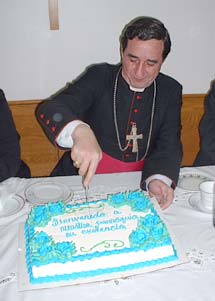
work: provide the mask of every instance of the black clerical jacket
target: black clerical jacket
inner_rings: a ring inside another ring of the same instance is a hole
[[[30,171],[28,167],[20,158],[20,153],[19,136],[16,130],[12,115],[7,102],[4,94],[2,90],[0,90],[0,182],[11,177],[30,177]]]
[[[200,166],[215,165],[215,81],[212,85],[210,90],[206,98],[205,103],[205,112],[202,119],[200,123],[200,149],[194,162],[194,166]]]
[[[166,75],[160,73],[153,84],[147,88],[142,92],[137,92],[131,91],[128,85],[124,80],[120,71],[117,86],[116,83],[116,76],[121,65],[110,65],[105,63],[92,66],[79,78],[49,100],[43,102],[38,108],[36,114],[39,122],[50,140],[54,143],[56,138],[65,125],[72,120],[80,119],[88,123],[94,132],[101,147],[102,151],[115,158],[125,162],[129,162],[145,158],[145,162],[142,174],[142,181],[153,174],[162,174],[177,182],[182,154],[182,148],[180,138],[181,122],[180,118],[182,99],[182,87],[178,82]],[[132,153],[132,142],[125,151],[121,151],[117,140],[116,129],[116,123],[114,120],[114,110],[116,110],[117,127],[119,132],[120,143],[123,148],[127,144],[126,135],[130,133],[133,122],[137,127],[137,134],[142,134],[144,139],[138,140],[138,158],[136,153]],[[69,153],[66,153],[53,171],[53,175],[70,175],[76,172],[72,164]],[[116,85],[115,102],[115,109],[114,106],[114,88]],[[153,105],[154,93],[155,95],[155,102]]]

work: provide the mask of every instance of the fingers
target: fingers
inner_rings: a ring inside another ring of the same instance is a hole
[[[172,189],[171,190],[166,196],[162,203],[160,205],[162,209],[166,209],[167,208],[172,204],[174,196],[174,193]]]
[[[84,173],[84,177],[83,184],[84,187],[89,187],[89,185],[96,171],[97,167],[98,164],[92,163],[89,166],[89,167],[86,173]]]
[[[98,163],[97,165],[95,162],[91,162],[89,163],[85,161],[83,161],[83,163],[76,160],[73,164],[77,169],[78,167],[78,174],[83,177],[84,177],[83,184],[84,187],[88,187],[90,182],[96,171]]]
[[[162,209],[164,209],[168,208],[171,204],[173,200],[174,196],[174,192],[173,189],[163,182],[158,180],[154,180],[149,186],[149,195],[155,197],[158,203]]]
[[[160,200],[158,200],[158,204],[160,205],[161,209],[163,209],[163,210],[167,208],[171,205],[172,201],[173,198],[168,194],[160,198]]]
[[[83,177],[84,177],[83,181],[83,185],[84,187],[88,187],[96,171],[98,164],[101,159],[101,156],[97,156],[90,159],[86,158],[84,159],[80,159],[80,158],[73,161],[73,165],[77,168],[78,168],[78,174]]]
[[[71,159],[73,160],[73,164],[78,170],[78,174],[84,177],[83,186],[87,187],[96,171],[98,164],[102,157],[102,152],[94,134],[92,130],[88,127],[79,125],[73,133],[73,140],[74,144],[71,150]]]
[[[76,161],[73,162],[74,168],[75,166],[78,170],[79,169],[81,165],[81,161],[76,160]]]

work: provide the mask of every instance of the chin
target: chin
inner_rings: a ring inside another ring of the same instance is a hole
[[[146,87],[145,83],[144,85],[132,85],[131,83],[131,86],[137,89],[142,89]]]
[[[134,80],[132,81],[131,79],[130,84],[135,88],[140,89],[148,87],[153,81],[151,80],[145,80],[137,81],[139,80]]]
[[[130,85],[135,88],[138,89],[143,89],[147,87],[148,85],[146,83],[142,84],[138,84],[132,83]]]
[[[141,84],[135,84],[132,86],[138,89],[141,89],[149,87],[153,82],[154,81],[147,81],[149,82],[145,82]]]

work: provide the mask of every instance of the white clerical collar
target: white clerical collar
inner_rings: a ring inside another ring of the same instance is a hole
[[[144,88],[136,88],[129,85],[130,90],[136,92],[142,92],[146,89]]]

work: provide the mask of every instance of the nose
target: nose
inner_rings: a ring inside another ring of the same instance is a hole
[[[136,77],[141,79],[142,78],[143,78],[146,72],[146,66],[144,62],[140,62],[136,65],[135,74]]]

